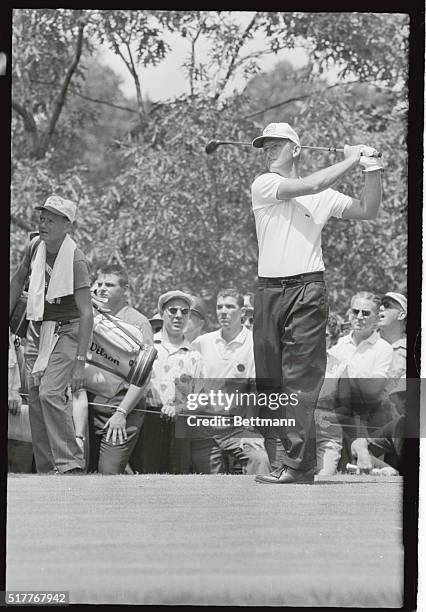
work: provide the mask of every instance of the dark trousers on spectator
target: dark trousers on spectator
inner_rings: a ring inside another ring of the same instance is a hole
[[[148,413],[146,414],[141,434],[141,443],[138,443],[139,451],[136,458],[133,454],[130,464],[133,469],[135,458],[138,464],[142,466],[144,473],[170,473],[181,474],[190,473],[191,469],[190,440],[186,438],[175,437],[175,422],[167,418],[160,416],[161,407],[146,406],[150,410],[156,410],[159,414]]]
[[[327,292],[321,272],[282,279],[260,279],[255,298],[254,313],[254,350],[258,393],[284,393],[289,397],[287,405],[277,409],[261,408],[261,417],[294,419],[295,425],[289,425],[278,428],[268,427],[262,430],[271,464],[276,465],[278,456],[281,463],[297,470],[308,470],[314,468],[316,463],[314,411],[324,377],[326,362],[326,326],[328,314]]]
[[[125,469],[138,438],[144,417],[144,413],[136,408],[131,411],[126,418],[126,427],[127,439],[120,444],[117,439],[114,445],[111,438],[106,441],[107,428],[103,428],[116,409],[116,405],[112,405],[108,407],[93,406],[89,411],[89,426],[91,446],[90,457],[89,471],[97,471],[102,474],[121,474],[125,473]],[[104,398],[96,396],[93,402],[104,403],[109,402]]]

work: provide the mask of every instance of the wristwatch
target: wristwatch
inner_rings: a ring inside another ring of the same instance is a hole
[[[86,356],[80,355],[76,355],[75,359],[79,361],[83,361],[85,362],[86,360]]]

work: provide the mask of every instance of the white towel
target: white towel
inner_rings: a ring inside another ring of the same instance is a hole
[[[51,354],[55,346],[59,336],[55,331],[56,321],[43,321],[41,325],[40,334],[38,355],[32,370],[32,375],[35,386],[39,386],[40,382],[48,363]]]
[[[74,254],[76,246],[75,242],[67,234],[60,248],[55,261],[46,297],[46,301],[51,302],[56,298],[74,294],[74,276],[73,272]],[[34,260],[30,277],[27,308],[27,319],[37,321],[43,320],[45,294],[46,243],[42,241],[37,250]]]

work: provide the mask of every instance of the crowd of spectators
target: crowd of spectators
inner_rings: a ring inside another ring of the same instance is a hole
[[[102,474],[167,473],[225,473],[268,474],[275,465],[262,436],[262,428],[222,422],[197,428],[191,432],[181,425],[186,413],[179,398],[187,397],[188,392],[200,392],[204,380],[211,387],[255,393],[255,370],[252,333],[253,313],[250,297],[231,287],[219,290],[215,300],[216,325],[213,331],[206,301],[181,290],[170,290],[159,296],[157,312],[149,319],[130,305],[129,280],[124,269],[114,263],[100,269],[91,290],[95,321],[107,314],[117,319],[140,344],[155,347],[157,354],[149,380],[142,387],[129,383],[112,370],[102,370],[87,363],[84,387],[69,394],[75,435],[72,448],[76,449],[75,473],[98,472]],[[355,461],[363,469],[390,469],[397,473],[405,408],[405,381],[407,300],[401,293],[390,292],[381,297],[361,290],[352,297],[346,320],[336,313],[330,313],[327,332],[327,372],[315,414],[316,430],[317,474],[332,475],[344,470],[348,462]],[[9,472],[50,472],[50,466],[37,455],[37,445],[28,422],[28,374],[23,347],[28,340],[10,335],[9,354]],[[256,405],[244,406],[244,417],[256,416]],[[210,418],[217,413],[208,405],[200,412]],[[241,406],[228,414],[237,414]],[[281,408],[280,416],[285,416],[285,408]]]

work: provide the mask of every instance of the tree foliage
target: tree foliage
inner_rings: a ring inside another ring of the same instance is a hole
[[[383,206],[376,222],[329,221],[322,236],[332,308],[344,313],[351,293],[363,289],[381,291],[405,289],[407,236],[406,95],[404,50],[407,20],[404,15],[293,13],[255,13],[245,25],[235,24],[231,13],[214,11],[84,11],[40,9],[15,11],[13,96],[20,109],[13,107],[12,220],[12,268],[24,247],[27,232],[37,226],[33,207],[54,191],[79,202],[79,214],[74,233],[79,244],[87,254],[93,269],[114,258],[127,268],[132,282],[134,304],[149,314],[154,313],[159,293],[178,287],[210,299],[221,285],[235,282],[245,293],[253,290],[257,269],[257,246],[249,185],[264,168],[262,154],[247,148],[222,147],[208,157],[203,149],[209,139],[251,140],[268,121],[290,121],[296,128],[303,144],[334,146],[364,142],[382,150],[385,162]],[[119,80],[95,58],[98,41],[111,46],[139,79],[137,66],[148,63],[155,65],[169,52],[167,32],[178,33],[190,41],[187,63],[188,95],[165,103],[149,105],[142,98],[142,83],[135,101],[124,100],[119,88]],[[284,63],[269,74],[254,76],[242,95],[223,95],[232,74],[241,69],[253,76],[256,59],[244,46],[256,30],[264,31],[271,50],[303,44],[311,59],[307,67],[299,71]],[[302,175],[332,163],[337,157],[322,153],[302,153]],[[352,171],[336,186],[339,190],[359,198],[363,185],[362,172]],[[82,35],[80,59],[69,81],[56,123],[51,130],[54,113],[76,51],[80,31]],[[201,67],[195,51],[200,35],[209,38],[213,44],[209,62]],[[331,86],[323,77],[326,66],[333,64],[344,78]],[[391,51],[391,34],[401,45],[397,53]]]

